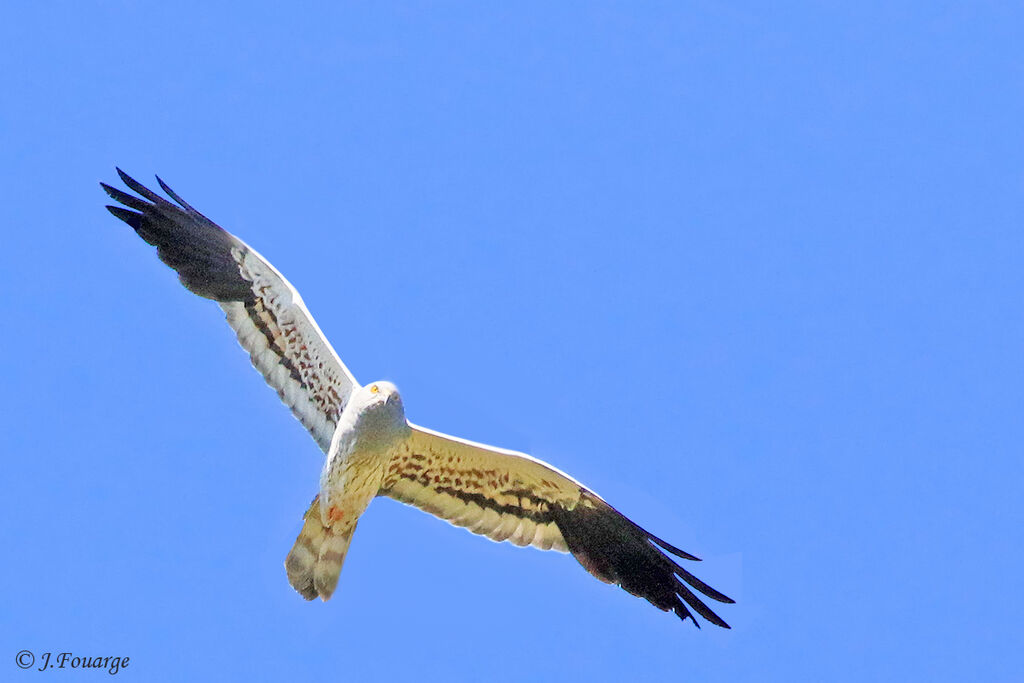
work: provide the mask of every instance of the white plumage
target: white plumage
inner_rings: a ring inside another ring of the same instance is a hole
[[[495,541],[571,553],[592,574],[697,624],[688,607],[718,626],[729,627],[690,590],[727,604],[733,601],[697,579],[670,557],[697,559],[641,529],[572,477],[528,455],[452,437],[408,423],[399,391],[387,381],[360,387],[326,339],[296,291],[265,258],[187,204],[158,178],[171,203],[118,170],[121,179],[142,198],[102,184],[108,195],[125,207],[106,207],[157,249],[159,257],[178,272],[182,284],[195,293],[218,302],[254,365],[327,455],[319,490],[304,518],[304,525],[285,564],[290,582],[304,597],[328,599],[333,593],[359,517],[374,496],[389,496]]]

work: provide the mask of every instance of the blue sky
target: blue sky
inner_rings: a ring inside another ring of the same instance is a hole
[[[0,258],[6,391],[0,395],[3,460],[0,677],[24,676],[12,661],[19,650],[131,657],[121,676],[142,680],[220,679],[465,680],[1019,680],[1021,669],[1022,494],[1024,111],[1023,11],[1012,3],[514,3],[338,3],[332,8],[261,3],[66,3],[9,6],[0,25],[0,136],[4,238]],[[288,276],[357,378],[397,382],[413,422],[535,455],[578,477],[647,529],[704,558],[694,573],[738,601],[719,610],[734,630],[697,629],[587,575],[571,557],[491,543],[388,500],[374,501],[360,524],[334,599],[309,605],[289,588],[282,564],[317,485],[322,455],[248,364],[216,306],[187,293],[149,247],[102,209],[115,164],[148,183],[157,172],[188,201],[255,247]]]

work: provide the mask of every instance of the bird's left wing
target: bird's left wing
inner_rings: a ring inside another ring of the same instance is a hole
[[[197,295],[218,301],[241,344],[249,353],[253,364],[326,453],[338,418],[358,385],[323,334],[295,289],[265,258],[191,207],[158,178],[159,185],[177,204],[167,201],[118,169],[122,181],[142,198],[100,183],[109,196],[126,207],[106,206],[111,213],[132,227],[147,242],[156,246],[159,258],[178,272],[181,283]]]
[[[699,560],[643,530],[577,481],[549,465],[527,455],[453,437],[410,424],[411,434],[387,464],[380,494],[399,500],[495,541],[507,540],[517,545],[571,552],[586,570],[605,583],[613,583],[666,611],[673,611],[682,619],[694,619],[687,606],[715,625],[729,627],[691,591],[691,587],[709,598],[729,604],[732,600],[690,574],[665,553],[689,560]]]
[[[459,526],[497,541],[507,540],[518,546],[532,545],[543,550],[553,549],[566,553],[569,549],[557,525],[552,508],[556,506],[571,509],[579,502],[582,486],[573,479],[542,462],[520,453],[490,447],[411,425],[412,433],[387,465],[381,494],[417,507]]]

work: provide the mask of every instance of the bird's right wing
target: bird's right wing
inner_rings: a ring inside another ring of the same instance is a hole
[[[411,434],[386,465],[381,493],[496,541],[507,540],[517,545],[571,552],[585,569],[603,582],[616,584],[632,594],[644,598],[660,609],[674,612],[682,619],[694,619],[687,606],[718,627],[729,626],[699,599],[691,588],[718,602],[734,602],[692,575],[667,554],[690,560],[699,559],[646,532],[576,480],[541,461],[524,454],[491,447],[411,425]]]
[[[192,208],[157,177],[161,187],[178,205],[165,200],[118,169],[122,181],[142,198],[100,183],[109,196],[126,207],[106,206],[111,213],[132,227],[145,241],[157,247],[158,258],[178,272],[181,283],[195,294],[219,302],[241,345],[249,352],[253,365],[312,435],[323,451],[327,453],[339,415],[359,385],[328,342],[293,287],[270,263],[243,242]]]

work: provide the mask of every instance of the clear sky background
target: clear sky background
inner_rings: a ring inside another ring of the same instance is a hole
[[[0,121],[2,436],[0,679],[35,678],[14,665],[18,650],[131,657],[123,677],[138,680],[686,680],[707,681],[1020,680],[1022,673],[1024,250],[1024,11],[1018,3],[728,3],[703,2],[370,3],[15,3],[0,22]],[[307,604],[288,585],[282,563],[318,484],[322,454],[248,363],[215,305],[185,292],[147,244],[106,212],[99,181],[116,182],[115,164],[149,184],[157,172],[189,202],[255,247],[288,276],[357,378],[396,381],[417,424],[533,454],[576,476],[646,528],[703,558],[694,573],[738,601],[718,610],[734,629],[695,628],[587,575],[571,557],[492,543],[389,500],[374,501],[361,522],[332,602]]]

